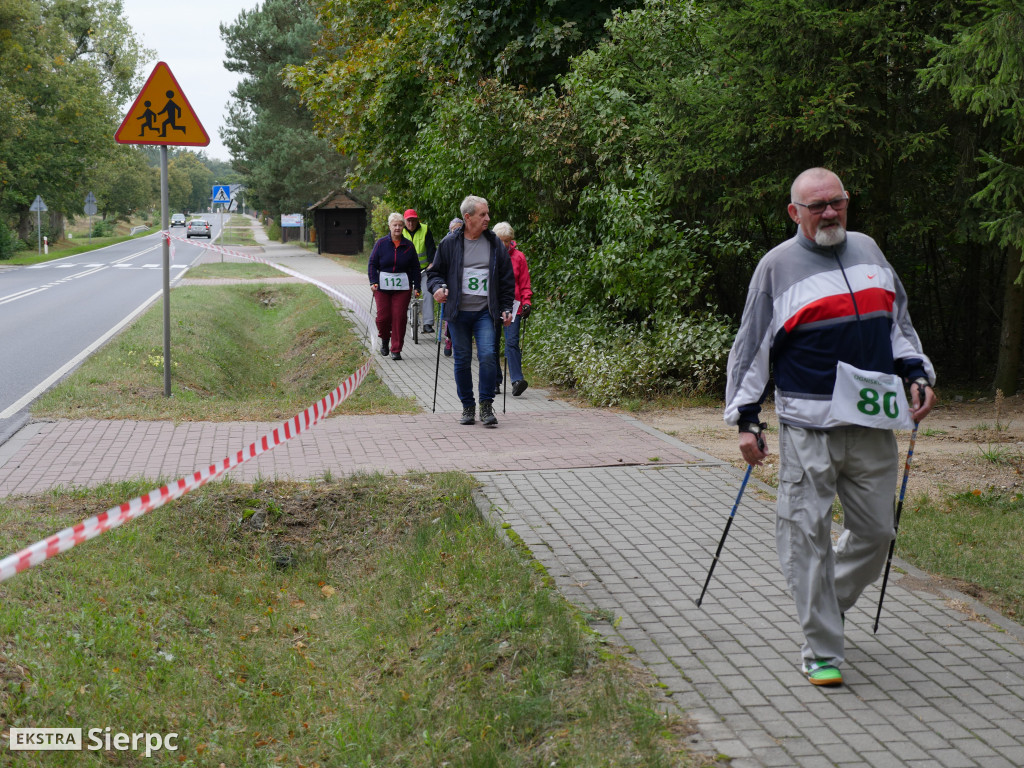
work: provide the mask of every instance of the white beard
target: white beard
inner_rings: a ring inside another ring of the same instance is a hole
[[[841,225],[837,223],[834,227],[820,228],[815,233],[815,241],[817,245],[824,247],[829,247],[838,245],[844,242],[846,238],[846,229]]]

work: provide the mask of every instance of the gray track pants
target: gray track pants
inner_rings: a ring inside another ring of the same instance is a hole
[[[776,537],[781,569],[794,598],[805,639],[801,655],[805,661],[820,659],[839,665],[844,659],[844,632],[840,614],[849,611],[863,590],[881,574],[894,533],[894,502],[898,471],[896,441],[892,431],[859,427],[845,427],[827,431],[805,429],[782,424],[780,428],[780,464]],[[834,549],[831,542],[832,506],[837,493],[843,506],[845,528]]]
[[[427,276],[425,268],[421,276],[422,285],[421,289],[422,297],[422,325],[433,325],[434,319],[434,300],[427,286]]]

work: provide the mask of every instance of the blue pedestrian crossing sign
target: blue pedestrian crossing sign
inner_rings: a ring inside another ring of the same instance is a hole
[[[231,202],[231,194],[229,185],[213,185],[212,190],[212,202],[217,203],[227,203]]]

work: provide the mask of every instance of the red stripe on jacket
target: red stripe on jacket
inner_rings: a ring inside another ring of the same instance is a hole
[[[826,320],[854,317],[858,310],[861,315],[879,311],[892,312],[895,294],[891,291],[880,288],[870,288],[856,292],[856,312],[852,295],[848,293],[832,295],[813,302],[803,307],[787,320],[784,327],[786,332],[790,333],[798,326]]]

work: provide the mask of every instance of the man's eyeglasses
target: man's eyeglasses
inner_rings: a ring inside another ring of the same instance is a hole
[[[846,195],[826,202],[818,202],[810,204],[806,204],[794,201],[794,204],[806,208],[808,212],[814,215],[819,215],[823,213],[827,207],[831,207],[834,211],[839,212],[843,211],[847,206],[850,199]]]

